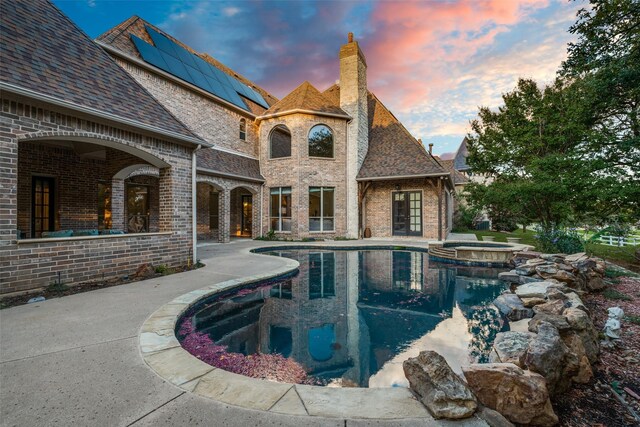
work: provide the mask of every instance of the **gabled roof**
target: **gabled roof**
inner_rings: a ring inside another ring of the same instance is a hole
[[[455,185],[463,185],[471,181],[467,177],[455,168],[454,161],[453,159],[446,160],[438,159],[436,155],[436,158],[441,165],[448,171],[451,173],[453,181]]]
[[[212,148],[206,148],[196,152],[197,160],[197,169],[202,172],[229,177],[242,178],[254,181],[264,182],[264,179],[260,173],[259,160],[243,156]]]
[[[373,93],[368,92],[368,108],[369,146],[367,154],[357,177],[358,180],[410,177],[433,176],[445,176],[449,174],[426,150],[422,144],[414,138],[400,122],[382,103]],[[335,84],[328,89],[322,94],[334,103],[339,103],[340,93],[339,85]]]
[[[455,168],[460,171],[470,170],[470,166],[467,164],[466,160],[468,156],[467,137],[465,137],[462,141],[455,154],[454,159]]]
[[[154,44],[145,27],[148,27],[165,36],[191,53],[198,55],[200,57],[228,75],[238,80],[259,93],[270,106],[276,103],[278,99],[267,91],[223,64],[206,53],[200,53],[153,25],[138,16],[132,16],[132,17],[110,29],[96,38],[97,42],[103,45],[106,45],[123,53],[128,56],[142,60],[141,56],[131,39],[131,34],[150,44]],[[243,98],[251,113],[258,115],[264,112],[265,108],[246,98]]]
[[[142,128],[194,143],[204,143],[169,112],[68,18],[50,2],[45,0],[12,0],[0,2],[0,49],[2,56],[0,63],[0,80],[3,90],[14,92],[111,120]]]
[[[309,82],[305,81],[286,96],[268,109],[262,117],[283,114],[287,112],[303,111],[307,111],[316,113],[342,116],[349,118],[348,114],[343,110],[330,98],[326,97],[321,93]]]

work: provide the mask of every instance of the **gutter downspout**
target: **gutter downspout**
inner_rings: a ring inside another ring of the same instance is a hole
[[[196,152],[203,147],[199,145],[192,151],[192,255],[193,253],[192,261],[194,266],[197,262],[197,196],[197,187],[196,174],[197,172],[196,167],[197,165]]]
[[[437,192],[438,190],[438,240],[441,241],[443,240],[442,235],[442,179],[441,177],[438,181]]]

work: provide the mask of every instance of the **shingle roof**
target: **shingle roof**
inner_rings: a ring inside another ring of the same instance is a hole
[[[13,0],[1,2],[0,11],[0,49],[2,56],[0,63],[0,80],[5,83],[35,92],[62,101],[95,110],[195,140],[201,140],[192,133],[114,61],[103,49],[98,46],[68,18],[47,0]]]
[[[421,143],[414,138],[400,122],[382,103],[373,93],[368,92],[369,146],[367,154],[357,177],[358,179],[413,176],[446,175],[447,171],[429,154]],[[322,93],[334,103],[339,103],[340,90],[338,85],[334,85]]]
[[[453,159],[445,160],[440,159],[439,162],[445,169],[451,173],[453,181],[455,185],[464,184],[470,180],[463,174],[455,168],[454,161]]]
[[[319,113],[326,113],[347,116],[349,115],[343,110],[330,98],[326,97],[321,93],[311,84],[307,81],[305,81],[286,96],[268,109],[264,114],[265,116],[294,110],[298,109],[311,111]]]
[[[470,168],[466,160],[468,156],[467,138],[465,137],[458,148],[456,152],[454,157],[455,167],[458,170],[469,170]]]
[[[243,177],[253,180],[265,181],[260,172],[259,162],[258,160],[215,149],[211,148],[206,148],[196,152],[197,160],[197,169],[215,173],[225,176]]]
[[[234,77],[260,94],[270,106],[276,103],[278,99],[267,91],[223,64],[206,53],[200,53],[153,25],[138,16],[132,16],[132,17],[110,29],[96,38],[96,40],[112,47],[132,57],[142,59],[137,49],[131,39],[132,34],[140,38],[150,44],[154,44],[145,27],[149,27],[167,37],[190,52],[199,56],[230,76]],[[256,115],[262,114],[266,109],[248,99],[243,98],[252,113]]]

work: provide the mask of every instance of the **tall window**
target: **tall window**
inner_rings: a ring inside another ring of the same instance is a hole
[[[148,186],[142,185],[127,185],[127,229],[129,233],[140,233],[149,231],[149,190]]]
[[[334,231],[334,188],[328,187],[309,187],[309,230],[318,232],[329,231]]]
[[[240,121],[239,128],[239,138],[242,140],[246,140],[246,119],[242,118]]]
[[[283,125],[277,125],[272,131],[270,135],[270,158],[276,158],[291,157],[291,133],[287,127]]]
[[[41,237],[43,232],[53,231],[55,228],[54,219],[55,221],[54,208],[54,179],[47,177],[34,177],[32,183],[32,221],[31,236],[37,238]]]
[[[278,231],[291,231],[291,219],[292,215],[291,200],[291,187],[278,187],[276,188],[272,188],[270,192],[271,198],[270,219],[271,217],[271,230]]]
[[[112,225],[111,198],[111,188],[110,184],[99,182],[98,185],[98,230],[111,229]]]
[[[210,230],[218,230],[219,226],[219,193],[216,191],[211,191],[209,194],[209,226]]]
[[[309,157],[318,157],[333,158],[334,155],[333,150],[333,135],[331,129],[325,125],[315,125],[309,133],[308,142],[309,145],[308,152]]]

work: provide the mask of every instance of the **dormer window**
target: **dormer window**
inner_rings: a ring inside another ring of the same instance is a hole
[[[333,134],[330,128],[325,125],[316,125],[310,130],[308,140],[308,153],[309,157],[313,157],[334,158],[334,151]]]
[[[246,140],[246,119],[242,118],[240,121],[239,128],[239,138],[242,140]]]

